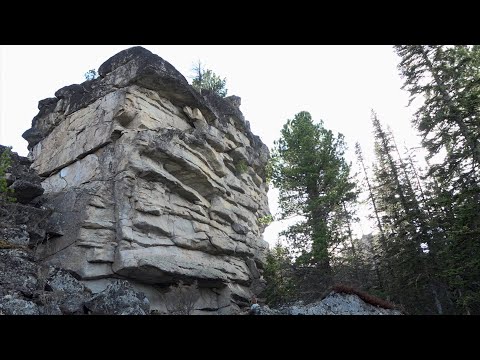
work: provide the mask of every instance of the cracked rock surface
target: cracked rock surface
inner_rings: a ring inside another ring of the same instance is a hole
[[[22,157],[15,153],[11,153],[11,165],[6,170],[7,185],[11,187],[17,200],[24,199],[20,204],[0,198],[0,315],[78,315],[96,312],[87,308],[86,304],[94,303],[96,308],[103,308],[103,314],[127,314],[132,315],[149,313],[150,306],[143,293],[133,290],[126,280],[122,280],[122,288],[130,287],[128,292],[105,291],[95,295],[80,281],[68,271],[45,264],[38,258],[37,246],[46,240],[63,235],[51,220],[52,209],[44,206],[45,199],[28,195],[39,189],[37,193],[43,193],[43,189],[40,185],[41,180],[29,167],[30,163],[27,158]],[[121,300],[126,293],[131,300],[135,298],[141,299],[141,311],[138,311],[138,302]],[[15,183],[31,184],[23,187],[24,193],[18,191],[20,187],[13,187]],[[5,147],[0,145],[0,153],[5,152]]]
[[[39,256],[49,264],[64,268],[77,276],[94,294],[103,291],[118,278],[128,279],[134,288],[145,293],[153,310],[165,313],[164,297],[180,280],[187,284],[198,282],[200,296],[194,307],[196,314],[236,314],[254,293],[258,295],[264,287],[260,285],[268,244],[262,237],[264,227],[258,219],[269,215],[265,166],[269,158],[268,148],[251,131],[239,108],[241,102],[239,97],[221,98],[207,91],[197,92],[173,66],[158,56],[141,47],[134,47],[116,54],[99,67],[99,78],[63,88],[56,92],[55,97],[39,101],[39,113],[23,136],[29,143],[31,166],[43,179],[43,202],[54,210],[49,221],[54,236],[39,246]]]

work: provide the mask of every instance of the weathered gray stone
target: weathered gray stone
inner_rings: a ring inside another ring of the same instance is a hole
[[[27,204],[28,203],[35,198],[43,194],[44,190],[40,184],[36,184],[25,180],[15,180],[11,186],[14,191],[16,200],[17,201],[23,204]]]
[[[249,230],[247,227],[238,223],[233,223],[232,226],[232,228],[236,233],[244,235],[248,235],[247,234]]]
[[[241,105],[241,98],[238,96],[232,95],[225,98],[225,99],[231,102],[235,107],[239,108]]]
[[[39,208],[28,205],[16,203],[5,203],[2,205],[3,211],[0,212],[0,229],[6,229],[11,228],[24,229],[28,234],[30,245],[34,245],[41,241],[43,241],[46,235],[47,220],[51,212],[44,208]],[[16,235],[20,236],[18,244],[25,242],[23,236],[18,233]]]
[[[251,282],[250,289],[253,294],[258,295],[262,293],[265,290],[266,286],[266,281],[262,278],[253,278],[255,279]]]
[[[40,316],[41,315],[63,315],[63,314],[60,308],[57,304],[46,304],[48,305],[38,306]]]
[[[250,258],[246,260],[246,264],[248,267],[252,275],[253,279],[258,279],[260,278],[260,274],[257,267],[255,261],[252,259]]]
[[[155,283],[170,282],[176,278],[188,277],[206,281],[215,282],[219,285],[230,280],[235,281],[245,282],[249,281],[248,268],[242,260],[234,257],[224,256],[219,257],[199,251],[183,249],[178,247],[152,247],[150,248],[140,248],[133,250],[119,250],[117,259],[113,265],[115,273],[149,283]]]
[[[28,169],[29,161],[13,153],[10,180],[16,190],[25,192],[23,199],[24,204],[0,202],[0,299],[1,307],[0,312],[4,314],[39,314],[44,315],[83,314],[83,302],[91,295],[81,286],[73,286],[77,281],[70,274],[35,261],[37,250],[36,246],[39,242],[60,235],[61,219],[50,219],[51,209],[40,205],[44,201],[36,196],[44,191],[40,186],[40,178]],[[36,194],[28,194],[30,188],[41,188]],[[35,197],[34,203],[29,201]]]
[[[332,292],[326,297],[323,300],[306,305],[300,303],[281,309],[282,314],[289,315],[401,315],[401,312],[397,310],[386,309],[366,303],[358,296],[354,294],[349,294]]]
[[[67,272],[62,270],[58,270],[52,275],[51,275],[47,281],[47,286],[50,290],[59,294],[57,301],[57,305],[63,314],[83,314],[83,304],[89,298],[90,294],[86,289],[84,285]]]
[[[0,299],[0,311],[5,315],[39,315],[39,311],[38,307],[35,303],[21,299],[19,299],[11,295],[7,295]]]
[[[13,245],[26,246],[29,244],[30,238],[28,232],[26,231],[27,225],[21,225],[17,227],[0,228],[0,239]]]
[[[0,251],[0,297],[11,292],[18,292],[31,297],[37,288],[37,267],[33,262],[31,258],[26,251],[17,249],[5,249]]]
[[[47,280],[47,284],[51,289],[53,291],[62,291],[66,293],[76,293],[76,292],[80,293],[85,291],[85,286],[71,275],[67,272],[62,270],[57,270],[54,274],[50,275],[49,279]]]
[[[27,203],[35,197],[44,192],[40,185],[42,179],[30,168],[31,162],[28,158],[20,156],[14,152],[10,152],[11,165],[6,174],[7,186],[10,186],[17,182],[15,186],[18,190],[15,194],[17,201],[21,201],[23,203]],[[0,155],[8,148],[0,144]],[[24,194],[20,193],[22,188],[29,192]]]
[[[261,237],[264,228],[256,224],[258,218],[269,214],[264,171],[269,156],[267,147],[251,131],[239,108],[241,98],[234,96],[223,99],[208,91],[199,92],[191,87],[183,76],[166,61],[142,48],[135,47],[116,54],[99,67],[100,78],[59,89],[53,98],[40,101],[38,115],[32,120],[32,128],[24,133],[31,151],[32,168],[44,177],[42,202],[55,210],[48,223],[51,230],[43,235],[49,240],[39,246],[38,255],[50,264],[65,268],[84,281],[110,281],[119,276],[134,280],[137,287],[144,286],[157,309],[163,309],[156,286],[165,288],[182,280],[198,280],[203,301],[196,305],[198,311],[225,313],[237,311],[237,304],[229,302],[234,293],[226,291],[228,284],[243,287],[247,298],[253,291],[258,292],[258,270],[265,261],[267,247]],[[237,167],[241,160],[243,174],[238,174]],[[244,263],[250,257],[256,267]],[[74,307],[79,308],[79,298]]]
[[[90,311],[91,314],[108,315],[145,315],[150,313],[150,305],[148,300],[144,294],[136,291],[134,289],[127,281],[121,280],[117,280],[112,283],[103,291],[99,293],[85,303],[86,308]]]

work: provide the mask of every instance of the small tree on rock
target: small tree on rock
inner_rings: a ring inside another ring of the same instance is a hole
[[[226,78],[222,79],[211,70],[204,67],[200,61],[193,68],[195,75],[192,81],[192,85],[196,90],[200,91],[204,89],[212,91],[221,97],[225,97],[227,94],[226,82]]]

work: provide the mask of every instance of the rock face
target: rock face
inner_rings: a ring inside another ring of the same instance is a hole
[[[42,205],[44,200],[33,194],[43,193],[43,189],[40,185],[41,179],[29,170],[30,161],[12,152],[11,156],[12,164],[7,170],[7,184],[14,188],[17,199],[23,199],[23,203],[13,203],[0,197],[0,314],[9,315],[75,315],[93,313],[85,306],[93,301],[97,308],[102,307],[110,314],[144,314],[149,312],[149,304],[144,294],[130,291],[128,296],[142,299],[142,312],[138,311],[138,306],[135,302],[123,303],[118,299],[123,295],[116,292],[106,292],[100,298],[96,295],[92,296],[92,292],[82,283],[68,272],[62,269],[46,265],[39,261],[37,255],[37,246],[44,240],[60,235],[48,219],[53,210]],[[17,193],[18,188],[12,186],[18,182],[29,185],[24,188],[26,193]],[[4,151],[6,147],[0,146],[0,154]]]
[[[150,305],[148,300],[143,293],[137,293],[127,281],[117,280],[112,283],[102,292],[98,294],[84,304],[91,314],[104,315],[146,315],[150,313]]]
[[[13,244],[14,248],[0,249],[0,314],[11,315],[72,315],[93,314],[126,315],[144,315],[150,313],[150,303],[143,293],[137,291],[125,280],[118,280],[103,291],[95,295],[82,283],[65,270],[41,264],[34,260],[28,249],[19,249]]]
[[[235,313],[254,293],[263,290],[261,275],[268,245],[262,238],[264,227],[257,219],[269,215],[265,166],[269,156],[268,148],[253,134],[239,109],[240,98],[233,96],[223,99],[207,91],[196,92],[172,65],[142,47],[133,47],[115,55],[98,68],[99,78],[59,89],[54,97],[39,102],[39,113],[23,136],[28,142],[32,167],[43,179],[43,201],[55,211],[48,222],[53,234],[39,248],[39,255],[50,264],[65,268],[78,276],[94,292],[102,291],[116,278],[129,279],[134,286],[146,294],[154,310],[162,312],[165,308],[163,298],[169,287],[181,280],[188,285],[197,279],[201,297],[195,305],[196,313]]]
[[[84,314],[84,303],[92,297],[91,292],[81,283],[71,275],[60,269],[40,264],[34,260],[31,249],[4,241],[0,245],[0,312],[9,315],[41,315]]]
[[[25,157],[20,156],[16,153],[11,153],[10,157],[11,165],[5,174],[7,185],[14,190],[13,196],[15,197],[17,202],[2,201],[0,197],[0,241],[7,241],[12,244],[25,246],[29,245],[33,245],[43,240],[47,234],[46,227],[46,220],[50,213],[48,208],[41,206],[41,202],[37,201],[44,191],[41,185],[42,180],[34,171],[30,169],[31,162]],[[0,145],[0,156],[7,148],[4,146]]]
[[[11,161],[11,166],[5,175],[7,182],[7,186],[11,187],[14,191],[14,196],[17,202],[23,204],[27,204],[37,197],[43,194],[44,190],[41,185],[41,180],[32,168],[30,168],[31,162],[28,158],[20,156],[16,153],[11,153],[10,159]],[[8,148],[0,144],[0,155]]]

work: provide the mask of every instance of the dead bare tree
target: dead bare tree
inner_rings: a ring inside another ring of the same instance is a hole
[[[191,315],[194,308],[195,303],[200,297],[200,292],[198,288],[198,283],[196,280],[193,284],[189,285],[184,284],[183,281],[179,281],[178,285],[173,287],[165,296],[165,301],[167,309],[170,315]]]

